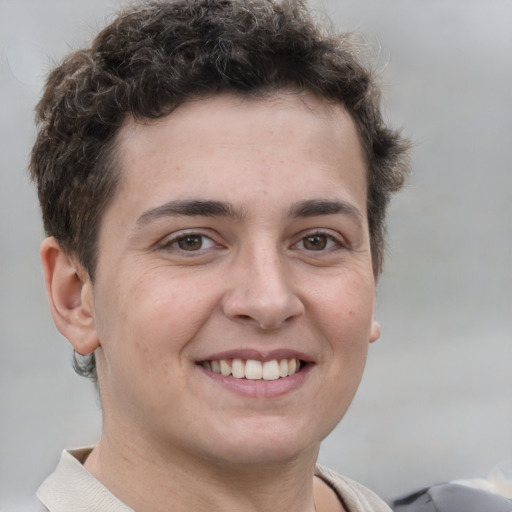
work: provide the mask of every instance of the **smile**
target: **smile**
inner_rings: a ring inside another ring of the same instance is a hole
[[[218,374],[225,376],[231,376],[237,379],[260,380],[273,381],[293,375],[302,369],[303,363],[298,359],[293,358],[289,359],[276,359],[264,362],[253,359],[244,360],[243,359],[225,359],[204,361],[200,364],[204,368]]]

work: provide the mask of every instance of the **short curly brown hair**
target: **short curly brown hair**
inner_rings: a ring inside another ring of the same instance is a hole
[[[186,100],[208,96],[227,91],[247,97],[264,96],[283,89],[309,92],[345,107],[355,121],[368,164],[367,208],[374,274],[379,275],[382,268],[386,210],[392,193],[400,188],[408,171],[407,144],[398,131],[386,127],[380,111],[380,91],[373,72],[358,56],[358,47],[347,34],[333,35],[315,21],[302,0],[161,0],[139,4],[123,12],[93,40],[92,47],[72,53],[49,75],[44,94],[37,107],[36,115],[39,131],[31,156],[30,173],[37,185],[46,233],[55,237],[64,249],[78,258],[93,280],[97,256],[97,236],[102,213],[115,192],[120,173],[115,156],[116,136],[129,115],[137,120],[160,118],[170,113]],[[94,376],[94,366],[89,364],[90,376]]]

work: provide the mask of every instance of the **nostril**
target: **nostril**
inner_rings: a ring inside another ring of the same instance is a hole
[[[235,286],[226,293],[222,301],[222,309],[224,314],[233,321],[256,326],[264,330],[272,330],[279,329],[285,323],[289,324],[291,320],[300,316],[304,313],[304,306],[298,296],[283,282],[280,288],[267,286],[253,280],[245,281],[240,285]]]

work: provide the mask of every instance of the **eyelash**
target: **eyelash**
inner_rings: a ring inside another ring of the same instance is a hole
[[[161,245],[160,248],[166,250],[175,250],[185,254],[191,254],[201,252],[201,250],[204,250],[212,248],[218,245],[212,238],[202,233],[200,233],[193,231],[188,232],[183,232],[176,234],[170,238],[166,239]],[[178,245],[181,241],[185,241],[188,239],[195,239],[193,238],[201,239],[201,245],[196,249],[188,250]],[[206,240],[209,244],[208,247],[204,247]]]
[[[326,252],[333,251],[345,248],[347,246],[339,238],[330,232],[320,231],[315,231],[304,234],[300,239],[293,247],[297,247],[298,245],[303,244],[308,240],[314,239],[315,237],[325,239],[326,246],[321,248],[317,250],[313,249],[308,249],[303,246],[303,250],[314,253],[321,253]]]
[[[188,255],[196,254],[212,248],[218,247],[218,244],[210,237],[202,233],[194,231],[178,233],[166,240],[161,244],[160,248],[166,250],[175,250]],[[329,232],[321,231],[314,231],[302,235],[299,241],[291,246],[311,253],[321,253],[334,251],[345,248],[346,244],[342,243],[338,237]],[[199,239],[200,246],[196,248],[187,249],[179,246],[180,242],[188,240],[186,239]],[[324,241],[325,245],[319,248],[308,248],[304,245],[309,241],[313,242],[315,238],[320,239],[320,246]],[[302,248],[298,247],[302,243]],[[205,240],[207,245],[205,248]]]

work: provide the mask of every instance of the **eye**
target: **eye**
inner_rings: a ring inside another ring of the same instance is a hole
[[[296,243],[296,248],[304,249],[308,251],[322,251],[330,249],[334,247],[339,247],[341,244],[332,236],[327,234],[321,233],[313,233],[301,239],[297,245]]]
[[[180,250],[190,252],[198,251],[210,248],[215,246],[215,242],[210,238],[204,235],[195,233],[189,233],[170,240],[166,245],[168,247],[180,249]]]

